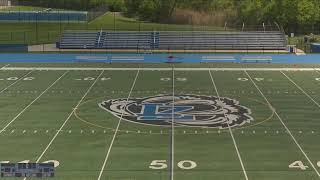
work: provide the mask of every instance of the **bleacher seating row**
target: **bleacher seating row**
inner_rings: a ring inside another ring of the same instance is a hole
[[[178,50],[221,50],[219,49],[228,50],[255,50],[259,49],[270,50],[281,50],[286,49],[287,46],[285,36],[279,31],[274,31],[234,32],[177,32],[170,31],[166,32],[105,32],[103,31],[99,32],[65,31],[62,36],[59,44],[61,49],[141,49]]]

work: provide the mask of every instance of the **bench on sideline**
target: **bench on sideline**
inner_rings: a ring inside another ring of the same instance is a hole
[[[118,62],[129,63],[127,62],[132,63],[143,63],[144,61],[144,56],[112,56],[110,60],[110,63],[115,62],[117,62],[120,63]]]
[[[272,61],[272,57],[270,56],[244,56],[246,57],[242,57],[241,60],[242,63],[271,63]]]
[[[202,56],[201,63],[219,62],[236,62],[236,58],[232,56]]]

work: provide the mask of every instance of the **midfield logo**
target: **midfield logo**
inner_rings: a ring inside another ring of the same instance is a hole
[[[140,98],[124,99],[114,99],[105,101],[99,104],[101,108],[111,113],[117,117],[132,122],[151,125],[170,126],[174,122],[175,126],[201,127],[216,128],[224,129],[224,128],[241,126],[252,121],[251,112],[249,108],[239,105],[239,102],[233,99],[223,97],[219,99],[218,97],[213,96],[191,95],[176,95],[173,100],[173,95],[159,95],[157,96]]]

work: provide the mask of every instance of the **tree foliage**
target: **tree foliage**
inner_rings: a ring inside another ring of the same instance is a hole
[[[157,22],[164,22],[170,18],[176,8],[182,9],[213,13],[218,11],[220,13],[222,11],[235,13],[226,13],[224,14],[228,15],[232,14],[233,18],[225,18],[234,22],[228,22],[228,24],[242,24],[243,22],[247,24],[261,24],[264,22],[273,22],[275,21],[284,26],[287,31],[301,27],[308,26],[320,26],[320,5],[319,0],[17,0],[21,2],[29,2],[38,4],[47,7],[86,10],[101,4],[107,3],[112,11],[120,11],[132,17],[137,17],[143,20]]]
[[[139,0],[141,1],[133,0],[125,0],[125,5],[128,10],[127,13],[133,16],[139,17],[145,20],[156,21],[160,21],[170,16],[175,8],[190,9],[203,12],[203,11],[212,12],[219,10],[232,11],[236,12],[232,23],[242,24],[244,22],[247,24],[261,24],[264,22],[277,22],[285,27],[287,31],[296,29],[298,27],[302,27],[307,25],[311,26],[320,25],[320,5],[319,0]]]

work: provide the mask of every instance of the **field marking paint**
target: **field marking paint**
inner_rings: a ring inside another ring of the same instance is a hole
[[[3,69],[7,67],[11,65],[9,64],[7,64],[0,69]]]
[[[171,162],[170,163],[170,180],[173,180],[174,178],[174,112],[175,96],[175,70],[173,65],[172,70],[172,98],[172,109],[171,120],[172,118],[171,127],[171,143],[170,152],[171,150],[170,158]]]
[[[302,92],[316,105],[320,108],[320,104],[316,101],[302,88],[300,87],[302,86],[300,86],[294,82],[291,78],[284,73],[285,72],[279,71],[293,84]]]
[[[53,86],[62,78],[70,71],[67,71],[63,74],[48,87],[37,97],[30,103],[19,113],[4,127],[3,127],[1,131],[0,129],[0,134],[8,127],[22,114],[35,102],[44,94]]]
[[[23,79],[31,73],[34,71],[30,71],[27,73],[22,77],[8,86],[0,91],[0,95],[1,94],[8,89]]]
[[[275,109],[275,113],[275,114],[278,118],[283,126],[286,130],[287,132],[291,137],[291,138],[297,146],[301,152],[305,157],[314,170],[318,176],[319,177],[320,177],[320,173],[319,172],[312,162],[308,156],[302,148],[301,146],[295,138],[288,127],[286,125],[282,119],[279,115]],[[270,107],[273,107],[274,110],[275,108],[271,105],[271,104],[267,98],[260,89],[257,84],[253,81],[251,77],[247,71],[245,71],[246,74],[249,78],[253,84]]]
[[[97,179],[98,180],[102,179],[101,178],[106,165],[109,158],[110,153],[114,142],[116,137],[119,130],[119,129],[124,113],[122,113],[119,119],[116,129],[115,129],[113,137],[110,144],[105,158]],[[128,102],[134,88],[140,72],[140,70],[138,70],[136,74],[135,78],[131,87],[130,91],[126,100]]]
[[[99,75],[98,77],[91,85],[87,90],[86,92],[79,101],[75,107],[71,112],[67,118],[53,137],[44,150],[41,154],[36,161],[36,163],[38,163],[49,148],[53,142],[62,130],[65,125],[74,113],[75,111],[87,95],[96,83],[100,77],[104,72],[103,70]],[[26,179],[25,177],[24,179]]]
[[[246,170],[240,154],[240,151],[239,150],[235,139],[231,128],[228,123],[228,127],[230,135],[231,135],[234,146],[239,160],[242,168],[242,170],[246,180],[248,180],[248,178]],[[211,71],[209,71],[209,74],[213,85],[218,97],[219,101],[221,101],[221,98],[216,85],[212,75]],[[224,117],[228,119],[225,113],[224,112]]]
[[[42,71],[104,71],[139,71],[172,71],[172,68],[93,68],[85,67],[87,68],[75,67],[5,67],[0,69],[1,70],[5,70],[20,71],[18,70],[29,71],[33,70]],[[175,71],[206,71],[210,70],[215,71],[320,71],[320,68],[175,68]]]

